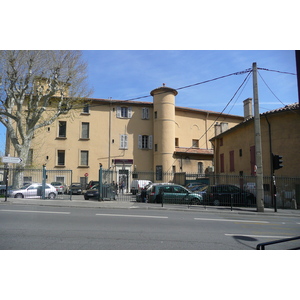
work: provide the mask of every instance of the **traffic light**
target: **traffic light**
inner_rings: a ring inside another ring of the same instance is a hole
[[[283,164],[282,156],[278,155],[274,155],[273,153],[273,170],[277,170],[283,167],[282,162]]]

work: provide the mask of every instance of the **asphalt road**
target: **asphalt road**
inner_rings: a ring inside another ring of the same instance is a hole
[[[196,212],[131,209],[112,209],[61,207],[53,207],[33,205],[0,206],[0,249],[41,250],[65,250],[156,250],[224,250],[255,249],[257,244],[268,241],[300,235],[300,220],[295,216],[286,217],[282,216],[253,215],[249,214],[215,213]],[[286,249],[300,246],[299,242],[270,246],[269,249]]]

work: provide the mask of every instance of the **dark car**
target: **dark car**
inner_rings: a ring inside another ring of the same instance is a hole
[[[81,195],[83,191],[82,187],[80,183],[72,183],[69,188],[69,194],[74,194]]]
[[[84,198],[85,200],[89,200],[90,198],[94,199],[98,199],[99,193],[99,184],[97,184],[92,187],[92,188],[87,190],[84,194]]]
[[[97,184],[99,184],[99,181],[97,181],[91,180],[87,185],[86,190],[89,190],[90,189]]]
[[[205,194],[203,194],[206,204],[211,204],[217,206],[222,205],[226,206],[230,205],[239,206],[252,206],[256,204],[256,200],[255,195],[251,193],[244,190],[236,186],[232,185],[224,184],[219,185],[214,185],[208,186]]]
[[[153,184],[148,187],[147,192],[147,198],[149,203],[161,203],[163,198],[164,203],[188,204],[201,204],[203,200],[202,196],[198,194],[191,192],[184,187],[180,185],[174,184],[163,183],[159,184]]]

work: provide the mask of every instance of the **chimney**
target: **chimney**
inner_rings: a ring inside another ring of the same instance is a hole
[[[215,130],[215,136],[219,135],[220,133],[221,135],[221,126],[217,121],[215,125],[214,124]]]
[[[252,98],[247,98],[247,99],[243,101],[244,105],[244,120],[246,120],[252,117],[253,117],[252,110]]]

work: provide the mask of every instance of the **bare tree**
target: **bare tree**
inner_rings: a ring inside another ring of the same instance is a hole
[[[47,126],[54,122],[61,114],[65,114],[79,106],[78,103],[82,101],[91,94],[87,84],[86,64],[83,60],[81,51],[26,51],[22,50],[8,51],[0,51],[0,122],[6,127],[9,138],[18,156],[23,160],[17,167],[22,170],[26,163],[32,139],[35,131],[42,127]],[[19,186],[20,178],[13,183]]]

